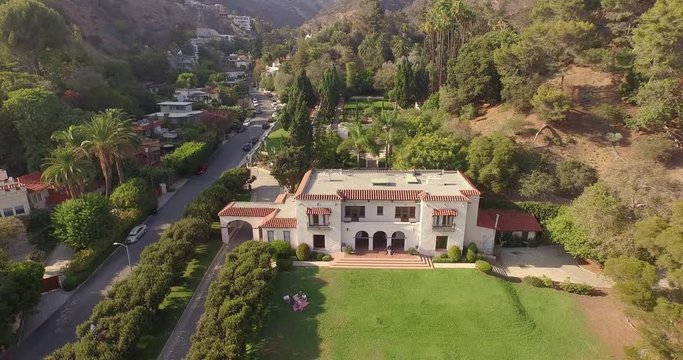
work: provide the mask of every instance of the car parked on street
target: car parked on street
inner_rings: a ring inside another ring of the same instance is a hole
[[[126,244],[133,244],[140,240],[143,235],[147,232],[147,226],[144,224],[136,226],[129,232],[129,233],[125,241]]]
[[[197,175],[201,175],[205,173],[208,169],[208,164],[204,163],[199,166],[196,172]]]
[[[252,136],[250,140],[251,144],[256,144],[258,141],[258,137],[256,136]]]
[[[246,152],[250,151],[252,149],[252,145],[251,143],[247,143],[243,145],[242,150]]]
[[[267,129],[271,127],[269,126],[271,126],[269,122],[266,122],[262,124],[262,129]]]

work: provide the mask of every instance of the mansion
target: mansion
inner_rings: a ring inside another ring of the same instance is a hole
[[[357,251],[385,251],[389,244],[395,252],[415,248],[423,255],[434,255],[444,252],[453,245],[462,248],[474,242],[480,251],[489,254],[493,252],[498,220],[478,222],[480,193],[465,175],[457,171],[428,170],[404,171],[358,170],[334,170],[312,169],[305,174],[295,194],[282,194],[272,202],[231,202],[219,212],[223,241],[228,242],[231,230],[241,222],[251,225],[254,239],[266,241],[286,240],[294,247],[306,242],[314,251],[330,253],[341,252],[344,246],[351,246]]]

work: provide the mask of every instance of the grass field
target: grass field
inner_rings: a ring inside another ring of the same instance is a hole
[[[207,269],[222,244],[219,235],[214,235],[208,243],[199,244],[195,246],[194,253],[186,268],[180,284],[172,287],[170,292],[159,307],[158,315],[150,328],[144,331],[132,355],[132,358],[139,359],[157,359],[157,358],[185,308],[190,301],[194,291],[199,284]]]
[[[265,150],[270,154],[276,154],[279,150],[281,148],[282,144],[286,138],[289,138],[289,133],[282,128],[278,128],[278,129],[271,132],[267,138],[265,142]],[[279,124],[275,126],[279,126]]]
[[[351,270],[306,268],[279,274],[273,289],[260,343],[257,347],[262,359],[523,359],[607,359],[603,348],[586,328],[582,314],[569,295],[549,289],[539,289],[511,283],[470,270],[439,269],[428,271],[402,270]],[[282,300],[283,295],[301,290],[307,293],[311,305],[301,312],[293,312]]]

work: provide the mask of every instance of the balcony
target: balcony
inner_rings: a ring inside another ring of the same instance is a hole
[[[433,224],[432,227],[433,231],[442,232],[451,232],[455,231],[455,225],[453,224],[447,225],[449,224]]]
[[[309,229],[324,230],[328,230],[330,229],[330,225],[328,224],[314,224],[308,223],[308,227]]]

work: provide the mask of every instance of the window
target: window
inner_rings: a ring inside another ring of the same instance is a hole
[[[377,215],[379,216],[383,216],[383,206],[377,206]]]
[[[267,233],[267,238],[268,242],[270,242],[274,241],[274,231],[272,230],[268,230]]]
[[[328,215],[309,214],[311,215],[308,215],[309,219],[309,226],[329,226],[329,215]]]
[[[313,248],[316,249],[324,249],[325,247],[325,236],[323,235],[314,235],[313,238]]]
[[[446,236],[437,236],[436,239],[436,250],[445,250],[447,249],[448,241],[448,237]]]
[[[438,216],[433,216],[433,226],[438,227],[452,227],[454,226],[454,222],[455,216],[449,215],[436,215]]]
[[[365,218],[365,207],[363,206],[345,206],[345,218],[350,218],[352,222],[353,221],[358,221],[359,218]]]
[[[7,217],[15,215],[12,208],[4,208],[2,212],[4,217]]]
[[[416,212],[415,207],[396,207],[395,210],[395,217],[396,219],[400,219],[401,222],[408,222],[410,218],[415,218],[415,216]]]
[[[291,243],[290,232],[291,231],[283,231],[283,237],[284,241],[285,241],[289,243]]]

